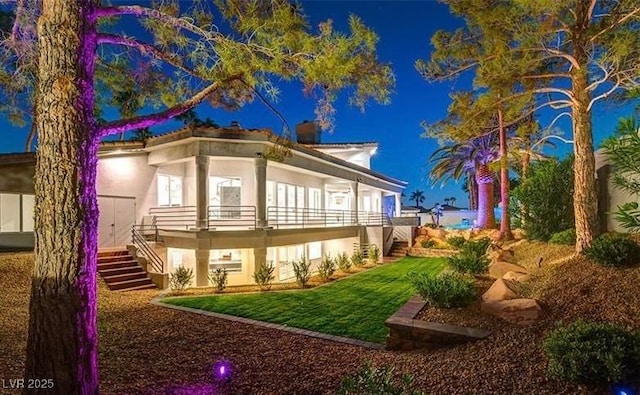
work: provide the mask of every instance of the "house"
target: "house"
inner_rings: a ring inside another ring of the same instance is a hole
[[[615,231],[618,232],[627,232],[628,230],[622,227],[615,218],[615,213],[618,207],[630,202],[639,202],[638,197],[630,194],[618,188],[613,181],[614,179],[614,170],[613,166],[608,159],[603,149],[597,149],[595,153],[596,180],[598,200],[598,220],[601,232]]]
[[[254,269],[261,264],[275,265],[276,281],[291,281],[294,276],[290,261],[306,257],[316,267],[325,254],[335,255],[374,243],[387,252],[392,242],[391,218],[400,216],[400,196],[407,183],[370,170],[370,159],[377,149],[377,143],[321,143],[319,130],[315,122],[304,122],[296,126],[296,140],[281,161],[272,159],[278,151],[277,138],[267,130],[246,130],[236,124],[224,128],[187,127],[151,138],[145,143],[134,141],[102,142],[98,153],[97,190],[100,211],[99,228],[99,249],[131,244],[132,234],[140,249],[158,257],[152,270],[167,274],[181,266],[193,268],[197,286],[207,286],[209,270],[226,268],[230,285],[252,284]],[[32,154],[0,155],[0,249],[33,247],[33,168],[35,160]]]

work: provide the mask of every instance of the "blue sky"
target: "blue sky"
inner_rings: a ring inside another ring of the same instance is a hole
[[[435,140],[422,138],[421,121],[434,122],[446,115],[450,92],[470,87],[470,76],[454,82],[442,83],[428,83],[415,71],[414,62],[420,58],[428,58],[431,49],[430,38],[438,29],[452,30],[462,23],[450,15],[447,6],[434,1],[361,1],[302,1],[303,7],[313,25],[328,18],[334,19],[335,29],[344,30],[350,13],[360,16],[363,21],[377,32],[380,38],[378,54],[381,61],[390,62],[396,77],[396,86],[389,105],[383,106],[371,103],[363,114],[356,107],[349,107],[342,96],[337,103],[335,131],[331,134],[323,133],[322,142],[359,141],[378,141],[380,146],[372,162],[373,169],[408,182],[407,197],[416,189],[425,190],[425,207],[454,195],[458,205],[467,205],[467,198],[458,185],[452,182],[442,188],[438,185],[433,186],[428,177],[428,157],[438,146]],[[243,127],[256,128],[268,127],[277,133],[283,129],[280,120],[261,103],[256,102],[235,113],[203,107],[197,109],[201,118],[209,117],[224,126],[234,120],[239,121]],[[292,127],[300,121],[313,118],[315,104],[311,98],[304,98],[299,84],[286,84],[281,86],[282,94],[275,105]],[[596,144],[613,132],[617,119],[629,112],[609,104],[601,104],[594,107],[594,135]],[[0,118],[0,152],[19,152],[23,150],[27,130],[15,128]],[[564,145],[551,153],[562,157],[572,149],[570,145]],[[571,138],[569,122],[560,123],[566,137]],[[162,130],[173,127],[167,124]]]

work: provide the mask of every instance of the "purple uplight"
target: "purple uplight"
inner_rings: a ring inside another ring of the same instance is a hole
[[[226,381],[230,380],[232,375],[232,371],[230,361],[222,360],[217,362],[214,366],[213,370],[214,372],[214,376],[217,380],[221,380]]]

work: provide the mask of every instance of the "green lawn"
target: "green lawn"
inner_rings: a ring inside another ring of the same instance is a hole
[[[415,293],[406,276],[410,271],[438,273],[444,268],[446,260],[439,258],[404,258],[399,261],[369,270],[318,288],[303,290],[236,295],[215,295],[200,297],[178,298],[163,298],[165,303],[221,313],[311,330],[333,335],[349,337],[372,342],[383,343],[387,334],[384,321],[409,299]]]

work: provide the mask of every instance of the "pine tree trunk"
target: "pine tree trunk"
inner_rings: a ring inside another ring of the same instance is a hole
[[[584,41],[586,36],[585,31],[589,25],[588,12],[588,2],[577,2],[576,13],[577,21],[574,42],[574,57],[581,67],[571,69],[572,91],[574,95],[573,115],[574,149],[575,158],[574,167],[574,203],[575,223],[577,239],[576,244],[576,251],[579,253],[589,246],[598,233],[597,198],[595,171],[595,159],[593,143],[591,114],[588,108],[591,98],[590,93],[587,89],[588,85],[588,56],[585,50],[590,44]]]
[[[53,380],[54,386],[49,393],[64,394],[96,394],[98,390],[96,304],[96,269],[98,213],[95,186],[98,140],[95,133],[93,83],[96,23],[94,13],[97,0],[44,0],[38,26],[39,53],[37,102],[38,142],[35,182],[36,203],[35,210],[35,265],[32,280],[28,342],[27,347],[26,378],[45,378]]]
[[[496,227],[496,224],[494,210],[494,191],[493,172],[491,172],[485,164],[476,171],[476,181],[478,188],[478,217],[477,222],[479,227],[483,229],[491,229]]]
[[[502,109],[500,107],[498,111],[500,149],[500,172],[501,176],[500,187],[500,193],[502,213],[500,228],[500,238],[504,240],[512,240],[513,236],[511,231],[511,227],[509,211],[509,185],[508,162],[507,151],[506,130],[504,126]]]

